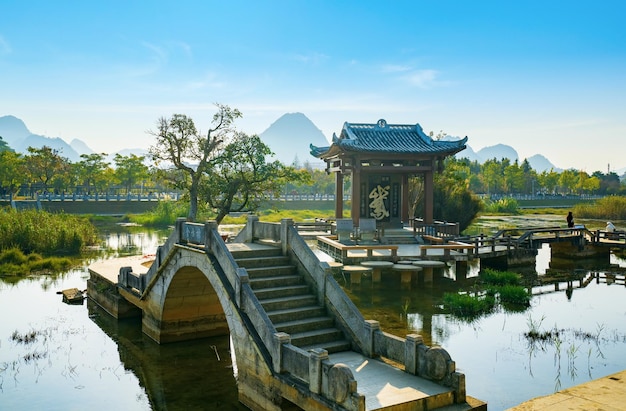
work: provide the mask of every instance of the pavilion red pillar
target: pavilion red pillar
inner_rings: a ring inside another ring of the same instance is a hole
[[[429,224],[434,224],[434,205],[433,207],[434,199],[434,174],[432,170],[425,172],[424,177],[424,223]]]
[[[343,176],[340,172],[336,172],[335,175],[336,192],[335,195],[335,218],[343,218]]]

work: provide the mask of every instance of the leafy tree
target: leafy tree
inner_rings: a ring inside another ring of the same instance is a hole
[[[271,194],[278,194],[287,181],[303,181],[310,180],[309,174],[304,170],[298,171],[293,167],[288,167],[277,161],[268,163],[265,158],[273,154],[268,146],[264,144],[257,135],[249,136],[244,133],[237,132],[232,140],[219,154],[212,163],[209,171],[202,180],[200,186],[202,198],[216,213],[215,221],[219,224],[229,212],[254,211],[258,209],[261,201],[265,199]]]
[[[109,167],[110,163],[105,161],[106,153],[94,153],[92,154],[81,154],[80,156],[82,160],[77,163],[77,168],[79,179],[87,191],[90,192],[92,184],[95,190],[101,189],[106,185],[107,179],[107,175],[106,171]]]
[[[600,186],[598,189],[598,194],[618,194],[622,192],[622,189],[620,185],[620,178],[615,172],[611,172],[604,174],[599,171],[595,171],[592,176],[598,178],[600,182]]]
[[[501,164],[494,158],[485,162],[482,167],[482,180],[485,187],[487,193],[500,193],[501,191],[503,175]]]
[[[573,169],[567,169],[560,173],[559,180],[559,184],[563,193],[571,193],[574,191],[579,179],[577,171]]]
[[[537,176],[540,185],[544,193],[555,194],[559,183],[559,174],[552,169],[549,171],[545,170]]]
[[[471,177],[470,167],[466,160],[458,160],[454,158],[447,158],[444,162],[444,168],[442,173],[437,173],[434,178],[434,196],[433,203],[435,220],[459,222],[461,231],[468,227],[480,210],[481,204],[480,200],[469,188]],[[410,204],[414,216],[418,216],[423,210],[422,194],[423,180],[416,176],[409,179],[409,188]]]
[[[504,176],[504,184],[505,192],[510,193],[520,193],[524,190],[525,182],[524,170],[518,164],[517,160],[513,163],[504,168],[503,172]]]
[[[0,153],[0,192],[16,194],[22,184],[27,183],[27,178],[25,170],[25,164],[22,155],[11,150],[2,150]]]
[[[144,163],[145,159],[145,156],[138,156],[134,154],[131,154],[127,156],[123,156],[118,153],[115,156],[114,161],[116,166],[115,171],[115,178],[126,188],[126,193],[130,193],[131,189],[138,182],[148,178],[149,174],[149,167]]]
[[[461,231],[469,226],[480,210],[481,204],[480,200],[474,193],[469,190],[469,184],[465,167],[460,166],[452,159],[445,160],[446,165],[443,172],[435,175],[434,186],[434,218],[438,220],[447,221],[457,221]]]
[[[13,151],[8,144],[8,143],[5,142],[2,136],[0,136],[0,152],[7,151]]]
[[[157,122],[158,130],[148,132],[156,137],[156,144],[150,147],[149,151],[158,166],[163,165],[176,169],[178,178],[174,183],[184,187],[188,191],[190,204],[188,218],[192,221],[196,219],[198,208],[198,196],[201,181],[210,169],[220,147],[234,134],[233,121],[242,116],[239,110],[217,104],[218,111],[214,114],[211,127],[205,136],[198,132],[192,119],[183,114],[175,114],[169,119],[162,117]]]
[[[60,151],[47,146],[40,148],[28,147],[28,153],[25,157],[26,168],[31,181],[35,181],[41,184],[43,189],[47,190],[54,178],[62,178],[63,174],[67,172],[70,164],[68,159],[60,155]]]

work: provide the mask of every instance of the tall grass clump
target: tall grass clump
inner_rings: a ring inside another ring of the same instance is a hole
[[[622,196],[609,196],[597,200],[593,203],[589,204],[578,204],[574,206],[573,213],[579,218],[583,218],[607,220],[626,220],[626,197]]]
[[[33,273],[42,273],[53,274],[69,270],[73,265],[72,260],[66,257],[42,257],[39,253],[24,254],[19,248],[13,248],[0,251],[0,277],[9,277],[13,276],[20,277]]]
[[[491,269],[483,269],[479,274],[481,281],[485,284],[493,286],[519,285],[520,279],[519,274],[513,272],[505,271],[499,271]]]
[[[492,293],[498,296],[500,303],[506,303],[520,305],[526,307],[530,306],[530,296],[525,288],[520,283],[520,275],[516,273],[507,271],[499,271],[491,269],[486,269],[480,272],[479,276],[484,286]]]
[[[475,318],[493,311],[498,303],[507,310],[518,311],[526,309],[530,304],[531,297],[526,290],[520,283],[520,278],[519,274],[512,272],[486,269],[480,272],[480,282],[477,283],[473,292],[469,293],[445,293],[443,297],[443,305],[454,315],[464,319]]]
[[[130,221],[144,226],[161,227],[166,227],[175,224],[177,218],[185,217],[188,215],[189,205],[188,203],[180,201],[160,201],[154,210],[146,213],[129,216]]]
[[[34,253],[40,253],[44,255],[77,255],[86,246],[95,244],[97,240],[97,231],[87,218],[63,213],[49,213],[44,211],[30,210],[20,210],[6,209],[0,211],[0,250],[5,250],[16,248],[27,254]]]
[[[531,297],[528,292],[524,287],[517,285],[505,285],[497,288],[496,292],[498,293],[499,299],[501,303],[506,303],[518,305],[528,307],[530,304],[530,299]]]
[[[494,309],[495,303],[495,299],[493,295],[489,293],[444,293],[443,298],[443,305],[453,314],[458,317],[468,319],[473,319],[490,312]]]
[[[484,200],[483,211],[487,213],[498,214],[520,214],[519,205],[516,199],[512,198],[505,197],[495,201],[489,200]]]

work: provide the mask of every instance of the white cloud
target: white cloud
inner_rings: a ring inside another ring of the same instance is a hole
[[[442,83],[437,80],[439,73],[435,70],[429,69],[424,70],[418,70],[411,72],[402,78],[410,84],[417,87],[422,88],[429,88],[433,87]]]

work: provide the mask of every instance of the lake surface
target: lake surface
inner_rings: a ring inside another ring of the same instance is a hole
[[[56,277],[36,276],[14,283],[0,282],[0,312],[4,313],[0,326],[0,410],[38,409],[57,410],[100,409],[151,410],[245,410],[237,400],[236,365],[231,358],[229,337],[159,345],[142,335],[140,321],[117,321],[87,301],[82,305],[66,305],[55,292],[68,288],[85,289],[88,274],[86,266]],[[468,280],[459,284],[442,277],[431,287],[414,287],[412,291],[395,288],[373,288],[366,285],[348,292],[366,318],[380,321],[383,330],[402,336],[408,333],[421,333],[427,342],[443,346],[456,362],[457,369],[466,374],[467,394],[489,402],[489,410],[502,410],[532,398],[626,369],[626,286],[604,279],[593,279],[582,289],[576,281],[569,292],[564,283],[557,292],[554,286],[541,288],[545,293],[533,297],[530,308],[521,312],[502,309],[470,322],[457,319],[441,310],[440,299],[444,292],[470,286],[479,266],[473,265]],[[167,233],[141,231],[130,234],[111,234],[105,239],[109,252],[93,258],[108,258],[126,254],[152,254]],[[543,276],[550,265],[549,248],[540,250],[535,271]],[[532,328],[558,336],[547,341],[530,340],[524,335]],[[610,263],[626,268],[625,259],[613,256]],[[598,262],[592,271],[601,273],[612,270]]]

